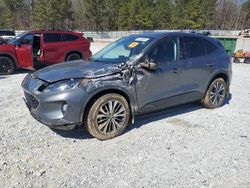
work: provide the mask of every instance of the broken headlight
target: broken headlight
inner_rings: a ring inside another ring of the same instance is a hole
[[[54,83],[47,86],[43,91],[44,92],[53,92],[62,91],[75,88],[75,87],[79,86],[83,86],[87,85],[92,81],[89,79],[71,79],[69,80],[65,80]]]
[[[50,85],[43,90],[43,92],[53,92],[62,91],[75,88],[77,86],[78,86],[81,81],[82,80],[76,79],[69,79],[71,80],[66,80],[58,82],[55,83]]]

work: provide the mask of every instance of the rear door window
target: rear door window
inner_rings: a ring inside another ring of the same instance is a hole
[[[79,37],[75,35],[69,34],[63,34],[64,41],[74,41],[79,39]]]
[[[62,42],[62,35],[61,34],[51,33],[45,33],[44,36],[44,41],[45,43],[58,42]]]
[[[180,58],[183,59],[191,58],[195,58],[199,57],[207,55],[206,54],[206,50],[204,45],[202,39],[194,37],[181,37],[180,40]]]

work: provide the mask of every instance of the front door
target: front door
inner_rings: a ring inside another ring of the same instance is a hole
[[[137,78],[137,82],[136,87],[138,104],[140,109],[139,112],[144,112],[151,111],[155,109],[164,108],[168,106],[175,105],[176,101],[174,100],[175,96],[181,95],[183,92],[183,87],[181,75],[182,69],[180,62],[178,60],[178,43],[176,38],[169,37],[163,39],[157,44],[147,53],[147,57],[154,60],[158,65],[158,69],[154,71],[147,70],[142,68],[138,68],[136,72]]]
[[[33,34],[27,34],[19,41],[19,45],[16,46],[16,53],[18,61],[19,64],[21,68],[25,68],[32,67],[33,63],[32,56],[32,48],[33,38]]]

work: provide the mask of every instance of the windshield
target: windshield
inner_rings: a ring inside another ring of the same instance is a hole
[[[28,33],[22,33],[18,35],[8,41],[8,43],[18,45],[19,41],[23,36],[27,34]]]
[[[98,52],[89,59],[92,61],[108,63],[120,63],[128,61],[131,57],[140,53],[153,39],[153,38],[146,37],[130,36],[129,37],[125,37],[117,41],[112,43],[100,51]]]

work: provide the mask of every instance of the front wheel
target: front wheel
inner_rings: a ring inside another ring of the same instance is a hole
[[[204,106],[210,109],[218,108],[218,107],[222,106],[225,101],[227,95],[227,91],[228,91],[226,82],[222,78],[218,78],[214,80],[210,85],[202,102],[203,102]]]
[[[0,75],[9,75],[14,73],[15,71],[15,67],[14,63],[10,58],[3,56],[4,57],[0,57]]]
[[[118,94],[112,93],[111,94],[107,94],[102,96],[93,103],[88,112],[84,122],[86,127],[90,134],[100,140],[105,140],[113,138],[121,134],[127,126],[129,122],[130,116],[130,109],[127,100],[122,96]]]

